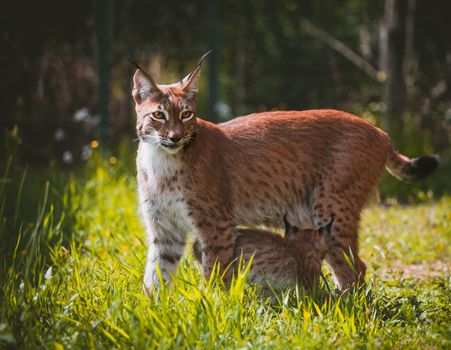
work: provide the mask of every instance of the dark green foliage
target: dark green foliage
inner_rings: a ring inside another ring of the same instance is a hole
[[[208,64],[205,68],[198,102],[200,116],[216,120],[261,110],[282,109],[337,108],[360,114],[368,113],[368,109],[359,106],[381,105],[378,116],[385,117],[385,107],[381,104],[384,88],[380,82],[368,76],[340,54],[301,28],[301,22],[306,20],[328,33],[361,56],[378,70],[379,62],[379,27],[384,15],[383,1],[269,1],[233,1],[220,2],[220,100],[231,106],[231,113],[221,112],[214,116],[206,114],[209,87],[207,83]],[[0,121],[0,132],[10,131],[17,125],[21,141],[19,155],[28,162],[41,163],[54,159],[61,162],[65,151],[70,151],[75,164],[82,158],[82,148],[98,135],[94,116],[98,115],[94,39],[94,7],[91,1],[83,0],[69,5],[54,1],[28,4],[25,11],[22,4],[6,2],[2,5],[0,30],[3,53],[0,59],[2,117]],[[209,8],[205,2],[151,1],[120,0],[115,2],[112,14],[113,28],[112,58],[109,68],[111,77],[110,126],[108,132],[114,145],[123,137],[133,137],[134,119],[130,94],[133,69],[126,61],[126,57],[133,57],[150,70],[159,82],[166,83],[178,80],[190,71],[201,54],[211,47]],[[416,2],[412,46],[406,59],[407,116],[393,116],[390,129],[395,139],[411,139],[422,148],[412,156],[424,153],[440,153],[450,146],[449,104],[450,68],[448,61],[450,26],[446,16],[451,10],[450,1],[441,0],[432,2]],[[90,118],[88,122],[76,122],[73,115],[86,107]],[[65,134],[65,140],[54,139],[60,128]],[[401,151],[410,152],[408,148],[399,147]]]

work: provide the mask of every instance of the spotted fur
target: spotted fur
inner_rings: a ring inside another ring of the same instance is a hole
[[[301,230],[285,221],[285,233],[283,237],[270,231],[251,229],[241,229],[237,231],[234,242],[233,256],[234,262],[232,266],[233,272],[238,271],[240,258],[246,264],[252,261],[248,277],[249,282],[273,288],[287,288],[299,285],[307,289],[315,287],[319,281],[322,263],[327,251],[327,245],[332,225],[332,219],[330,223],[318,230],[306,229]],[[194,256],[201,262],[202,255],[199,240],[195,240],[193,247]]]
[[[241,225],[250,227],[263,224],[272,227],[282,227],[284,214],[293,225],[303,228],[316,228],[324,226],[332,215],[335,219],[328,245],[328,260],[341,287],[363,280],[366,268],[358,253],[358,231],[360,212],[386,166],[394,174],[402,179],[413,180],[430,173],[438,165],[435,156],[412,160],[395,151],[387,134],[359,117],[336,110],[282,111],[253,114],[216,125],[195,116],[195,98],[200,70],[200,65],[181,82],[170,85],[157,85],[141,69],[135,73],[133,95],[136,103],[137,131],[140,141],[137,160],[138,184],[141,213],[146,226],[149,244],[149,251],[144,280],[145,288],[150,289],[158,284],[156,265],[160,267],[165,278],[174,272],[184,248],[186,231],[193,231],[199,239],[203,254],[201,265],[207,278],[216,260],[224,267],[233,259],[234,228]],[[194,117],[186,121],[181,120],[180,113],[184,108],[194,113]],[[151,114],[165,110],[165,122],[157,121],[160,114]],[[345,254],[353,256],[355,267],[349,266]]]

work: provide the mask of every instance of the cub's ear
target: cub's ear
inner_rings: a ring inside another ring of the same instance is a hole
[[[285,237],[287,237],[293,234],[295,229],[294,226],[293,226],[288,222],[287,218],[287,214],[286,213],[283,219],[285,231]]]
[[[150,76],[150,75],[145,72],[139,65],[132,61],[131,62],[138,68],[135,73],[133,79],[134,87],[133,85],[132,95],[136,103],[139,104],[145,100],[149,98],[158,98],[162,93],[161,91]]]
[[[202,56],[194,70],[184,78],[180,82],[182,86],[184,92],[188,95],[192,97],[195,97],[198,91],[198,84],[200,76],[201,71],[201,67],[203,60],[213,51],[211,50],[210,50]]]
[[[328,224],[325,225],[319,228],[318,232],[322,235],[326,235],[330,236],[332,227],[334,220],[334,216],[332,216],[331,219]]]

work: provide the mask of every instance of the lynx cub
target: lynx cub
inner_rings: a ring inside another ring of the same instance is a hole
[[[327,251],[326,242],[331,231],[333,217],[328,224],[318,230],[306,229],[302,230],[291,225],[284,218],[285,228],[284,237],[268,231],[248,229],[238,230],[235,237],[234,250],[234,272],[237,268],[237,261],[242,257],[245,262],[249,262],[253,258],[248,277],[249,282],[265,286],[268,282],[270,287],[287,288],[292,287],[297,284],[309,289],[315,286],[320,278],[321,266]],[[193,245],[194,254],[197,260],[201,261],[200,241],[196,240]]]
[[[217,125],[196,117],[196,97],[200,72],[200,63],[193,72],[179,82],[169,85],[157,85],[148,74],[139,68],[134,75],[133,95],[137,117],[137,134],[140,140],[137,157],[137,175],[140,209],[147,233],[149,247],[143,286],[148,290],[158,286],[159,280],[156,267],[160,268],[165,279],[175,272],[185,247],[187,231],[193,231],[199,239],[202,250],[202,269],[208,278],[217,259],[223,268],[229,264],[233,256],[234,231],[237,226],[255,226],[263,224],[272,227],[281,227],[286,213],[289,222],[301,228],[316,228],[324,226],[333,215],[335,219],[328,245],[328,260],[341,287],[363,280],[366,268],[358,253],[358,229],[361,210],[385,168],[400,179],[411,181],[425,177],[434,171],[438,163],[437,157],[431,156],[410,159],[396,151],[386,133],[359,117],[337,110],[284,111],[256,113]],[[355,261],[355,269],[348,266],[344,254],[351,251]]]

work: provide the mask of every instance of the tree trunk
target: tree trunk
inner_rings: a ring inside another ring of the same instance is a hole
[[[134,133],[134,113],[132,103],[131,93],[133,85],[132,78],[134,71],[134,66],[123,60],[126,68],[123,80],[123,87],[125,94],[128,98],[123,98],[123,104],[122,119],[120,123],[120,127],[118,131],[118,135],[128,135]],[[133,37],[131,28],[132,24],[132,11],[133,0],[124,0],[122,6],[122,14],[121,18],[122,22],[122,32],[124,44],[123,51],[123,57],[134,58],[133,41]]]
[[[406,89],[404,72],[406,43],[406,28],[408,8],[408,0],[385,0],[385,13],[383,22],[381,27],[380,46],[380,68],[386,75],[386,81],[384,94],[384,98],[387,108],[385,123],[386,128],[399,131],[402,127],[402,115],[405,109]]]
[[[103,0],[95,0],[95,20],[96,42],[97,69],[98,81],[98,109],[101,117],[100,130],[102,142],[102,145],[106,145],[110,134],[109,115],[110,81],[110,72],[113,23],[113,1]]]
[[[208,84],[209,88],[208,105],[208,114],[207,119],[213,122],[219,122],[217,107],[219,96],[219,80],[220,52],[221,48],[220,39],[220,0],[212,0],[208,2],[209,25],[210,39],[210,46],[213,50],[209,58],[209,65]]]
[[[235,115],[242,115],[246,114],[245,103],[246,90],[245,85],[246,63],[246,40],[245,35],[246,25],[245,10],[246,2],[240,2],[240,7],[237,16],[236,41],[235,52],[235,84],[234,95]]]

